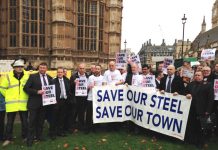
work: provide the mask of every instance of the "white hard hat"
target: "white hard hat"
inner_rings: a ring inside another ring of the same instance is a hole
[[[24,60],[22,59],[18,59],[17,61],[16,59],[12,65],[14,67],[20,66],[24,67]]]

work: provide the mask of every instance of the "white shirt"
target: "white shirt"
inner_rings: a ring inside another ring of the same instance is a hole
[[[43,76],[44,75],[40,74],[41,85],[44,86],[45,86],[44,83]],[[46,80],[47,85],[49,85],[48,79],[46,74],[44,74],[45,82]]]
[[[63,78],[58,78],[60,86],[61,89],[61,83],[62,81],[64,95],[64,99],[67,99],[66,91],[64,82]],[[60,97],[61,99],[61,95],[60,93]]]
[[[114,85],[119,82],[123,80],[123,78],[119,70],[115,70],[113,71],[107,70],[106,72],[105,70],[104,77],[104,81],[107,82],[107,85]]]
[[[88,80],[88,86],[94,86],[92,85],[97,86],[102,86],[102,84],[104,77],[102,75],[98,76],[91,75]],[[93,97],[92,96],[92,88],[89,89],[91,90],[89,90],[87,99],[88,101],[92,101]]]

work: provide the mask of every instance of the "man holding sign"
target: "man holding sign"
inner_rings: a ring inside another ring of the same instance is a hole
[[[77,115],[78,117],[78,125],[79,129],[83,129],[84,127],[84,119],[86,103],[87,95],[87,84],[88,76],[86,72],[85,71],[85,63],[84,65],[83,63],[78,66],[78,72],[74,73],[70,79],[71,89],[72,95],[76,104],[75,112],[73,120],[73,122],[75,122]]]
[[[29,112],[29,120],[28,129],[27,146],[32,146],[34,137],[34,132],[37,139],[38,140],[42,140],[42,135],[43,127],[45,116],[45,109],[43,106],[43,96],[45,93],[45,91],[43,89],[44,86],[51,85],[52,83],[52,77],[46,74],[47,68],[47,64],[45,63],[41,63],[39,66],[39,72],[31,75],[30,76],[25,86],[24,87],[24,91],[29,94],[29,99],[27,105]]]

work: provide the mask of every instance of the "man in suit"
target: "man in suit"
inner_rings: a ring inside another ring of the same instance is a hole
[[[84,84],[82,85],[87,85],[88,77],[87,73],[85,71],[85,64],[83,63],[81,64],[79,64],[78,68],[78,72],[77,72],[71,76],[70,80],[70,84],[73,100],[74,98],[75,104],[75,110],[73,116],[73,123],[75,123],[76,118],[78,115],[78,128],[82,130],[84,129],[84,119],[86,104],[87,96],[87,92],[86,95],[81,95],[81,93],[80,92],[77,96],[77,85]],[[85,81],[83,83],[79,82],[81,81]],[[87,91],[87,86],[86,89]]]
[[[29,111],[29,120],[28,129],[27,146],[32,146],[34,135],[36,136],[37,140],[42,140],[42,135],[43,127],[45,116],[45,107],[43,107],[42,102],[42,96],[44,93],[43,89],[42,91],[42,86],[51,85],[52,83],[52,77],[46,74],[47,68],[47,64],[45,63],[41,63],[38,68],[39,68],[39,72],[31,75],[30,76],[25,86],[24,87],[24,91],[29,94],[29,99],[27,105],[27,107]]]
[[[164,92],[173,93],[175,95],[181,94],[179,95],[184,95],[185,88],[183,82],[182,78],[176,75],[175,74],[175,66],[171,65],[170,64],[167,68],[167,76],[163,77],[160,82],[159,89],[162,94],[164,94]]]
[[[156,89],[159,89],[160,84],[160,80],[164,77],[164,75],[162,71],[160,72],[155,73],[157,74],[155,81],[156,85]]]
[[[67,101],[69,101],[70,97],[70,82],[68,78],[64,76],[64,69],[63,67],[59,67],[57,70],[57,78],[54,79],[53,82],[55,84],[56,92],[56,97],[57,103],[54,105],[53,110],[53,115],[52,113],[54,123],[54,127],[51,132],[55,132],[52,134],[59,136],[65,136],[64,129],[64,120],[67,114],[67,105],[68,105]]]

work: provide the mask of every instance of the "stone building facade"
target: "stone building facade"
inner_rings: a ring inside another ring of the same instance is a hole
[[[176,47],[176,46],[175,42],[173,45],[166,45],[164,38],[161,45],[155,45],[151,43],[151,39],[145,43],[143,43],[141,48],[139,52],[138,52],[140,59],[141,63],[144,64],[154,65],[156,64],[156,60],[159,61],[164,61],[162,60],[166,57],[173,57],[173,55],[175,51]]]
[[[104,66],[106,66],[107,62],[115,58],[115,53],[119,51],[121,46],[122,6],[122,0],[0,0],[0,59],[15,59],[19,57],[27,58],[36,67],[40,62],[47,62],[50,68],[56,68],[59,66],[63,66],[69,68],[75,68],[79,63],[83,62],[88,64],[99,63]]]
[[[218,49],[218,0],[216,0],[212,8],[212,28],[208,30],[206,30],[206,26],[205,17],[204,18],[201,26],[201,30],[199,34],[196,37],[192,43],[189,52],[192,56],[193,57],[198,57],[196,58],[200,59],[202,49],[210,48],[214,48]],[[216,60],[214,61],[218,62],[218,52],[216,49]]]

